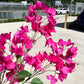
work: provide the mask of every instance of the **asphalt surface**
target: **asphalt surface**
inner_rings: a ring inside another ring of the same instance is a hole
[[[76,44],[74,45],[78,48],[78,52],[76,53],[78,53],[76,57],[76,62],[80,64],[77,66],[76,67],[76,71],[68,75],[67,79],[62,83],[58,81],[56,84],[84,84],[84,33],[82,32],[71,30],[62,28],[64,27],[62,26],[56,26],[55,29],[56,29],[56,33],[54,33],[56,34],[52,33],[52,37],[54,41],[57,41],[61,38],[64,40],[72,39],[70,40]],[[12,32],[12,36],[17,30],[17,29],[23,25],[28,25],[27,23],[23,22],[15,22],[13,23],[1,23],[0,26],[0,33],[7,32]],[[44,37],[43,37],[39,39],[29,54],[33,55],[40,51],[41,51],[41,52],[45,50],[44,47],[45,41]],[[39,76],[44,83],[45,84],[50,84],[50,81],[46,79],[46,76],[44,75],[49,74],[51,73],[49,72],[45,73],[44,74]],[[64,23],[65,19],[64,15],[58,15],[55,17],[59,17],[59,19],[57,21],[58,25],[60,23]],[[75,20],[76,20],[77,17],[73,17],[69,16],[68,15],[67,22],[71,22]],[[26,69],[29,69],[29,67],[26,67]],[[29,35],[32,36],[32,34]],[[48,48],[47,51],[49,51]]]

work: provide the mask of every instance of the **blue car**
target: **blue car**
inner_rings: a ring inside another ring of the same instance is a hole
[[[83,12],[79,14],[76,21],[76,25],[78,28],[82,28],[84,31],[84,10]]]

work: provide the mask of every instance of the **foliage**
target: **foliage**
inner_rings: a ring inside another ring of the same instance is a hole
[[[71,16],[78,16],[80,14],[73,14],[72,12]]]
[[[1,0],[4,2],[21,2],[23,0]],[[70,3],[72,1],[70,0],[61,0],[63,4],[64,3]],[[73,3],[80,2],[84,2],[84,0],[74,0]],[[37,0],[27,0],[27,2],[31,2],[35,3]],[[44,0],[47,2],[52,2],[49,0]],[[54,2],[55,2],[55,0],[51,0]],[[40,0],[40,1],[41,1],[42,0]]]
[[[70,3],[72,1],[70,0],[61,0],[63,4],[64,3]]]
[[[31,84],[43,84],[43,83],[40,79],[36,77],[37,78],[32,79]]]
[[[70,4],[71,2],[71,0],[60,0],[63,2],[61,3],[66,3]],[[73,0],[72,4],[73,3],[80,2],[84,2],[84,0]]]
[[[4,2],[21,2],[23,0],[1,0]]]
[[[29,72],[25,70],[23,70],[19,72],[17,78],[18,79],[24,79],[25,77],[29,77],[33,75]]]
[[[25,19],[23,18],[19,18],[15,19],[10,19],[4,20],[0,20],[0,23],[4,23],[13,22],[25,21]]]

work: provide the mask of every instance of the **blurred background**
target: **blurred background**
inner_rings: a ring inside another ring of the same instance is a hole
[[[35,0],[0,0],[0,19],[4,19],[15,18],[24,18],[24,16],[28,15],[27,10],[28,12],[29,5],[31,5],[35,3],[37,1]],[[53,6],[56,10],[56,14],[63,14],[68,13],[70,15],[79,15],[84,9],[84,0],[39,0],[43,3],[44,3],[48,4],[46,5],[50,7]]]

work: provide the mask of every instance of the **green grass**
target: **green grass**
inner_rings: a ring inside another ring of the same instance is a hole
[[[26,21],[25,18],[19,18],[15,19],[12,19],[0,20],[0,23],[4,23],[15,22]]]
[[[78,16],[80,14],[71,14],[71,16]]]

